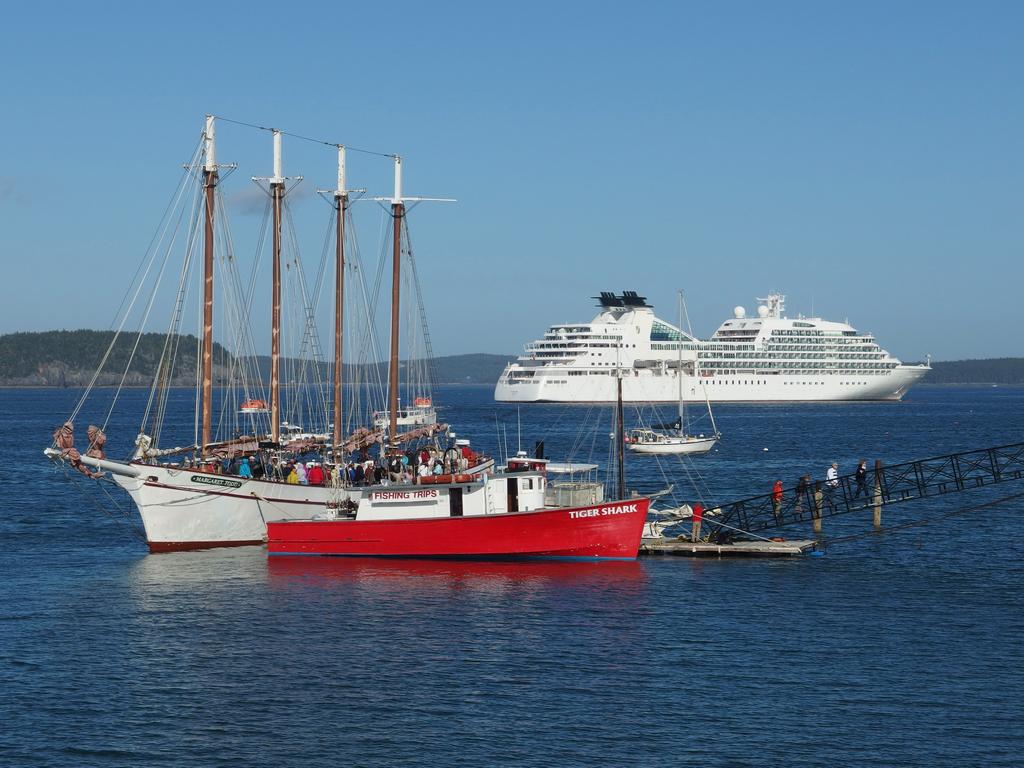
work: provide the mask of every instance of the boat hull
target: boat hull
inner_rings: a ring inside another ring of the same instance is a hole
[[[320,486],[294,485],[150,465],[131,465],[143,471],[138,477],[113,476],[116,482],[126,490],[138,508],[150,551],[155,553],[175,551],[264,544],[266,540],[266,517],[301,519],[325,508],[326,504],[348,497],[358,498],[361,490],[336,489]]]
[[[750,374],[721,375],[708,377],[683,375],[682,398],[686,403],[809,402],[854,401],[900,401],[910,387],[929,371],[928,367],[901,365],[887,375],[863,376],[833,374],[817,376]],[[540,368],[531,378],[519,379],[509,375],[517,368],[511,365],[502,375],[495,388],[494,399],[499,402],[535,402],[612,403],[616,401],[616,382],[613,376],[570,376],[568,368]],[[676,403],[680,396],[679,381],[674,371],[663,372],[648,369],[634,371],[622,378],[622,398],[627,403]]]
[[[627,447],[633,453],[653,455],[698,455],[708,453],[717,442],[717,438],[681,440],[674,440],[670,438],[663,441],[648,443],[630,443]]]
[[[306,519],[331,505],[347,499],[358,501],[365,487],[339,488],[293,484],[214,474],[197,470],[135,463],[123,464],[124,472],[118,475],[118,462],[104,462],[112,478],[129,494],[140,513],[148,546],[152,553],[264,544],[267,540],[267,519]],[[489,458],[469,472],[488,471],[494,464]]]
[[[649,498],[640,498],[586,507],[547,509],[529,512],[419,519],[373,520],[285,520],[268,522],[268,552],[273,555],[318,555],[456,558],[533,558],[632,559],[636,557],[649,505]]]

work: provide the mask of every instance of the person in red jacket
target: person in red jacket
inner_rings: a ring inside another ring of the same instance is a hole
[[[695,503],[692,508],[692,519],[691,540],[694,544],[700,541],[700,536],[703,514],[703,506],[699,503]]]
[[[310,462],[311,466],[308,468],[307,475],[309,485],[320,486],[324,485],[324,471],[318,462]]]
[[[781,480],[776,480],[772,492],[773,515],[778,519],[779,518],[783,497],[783,486]]]

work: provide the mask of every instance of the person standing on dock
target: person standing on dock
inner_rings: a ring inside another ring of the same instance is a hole
[[[700,539],[700,535],[703,513],[703,509],[701,503],[695,503],[692,508],[692,522],[691,541],[696,544]]]
[[[827,470],[825,487],[826,497],[829,505],[834,509],[835,505],[833,497],[836,490],[839,486],[838,471],[838,463],[834,462]]]
[[[809,494],[811,485],[810,476],[805,474],[799,478],[795,491],[795,511],[798,515],[802,512],[804,500]]]
[[[866,459],[861,459],[855,474],[856,488],[853,498],[856,499],[863,493],[865,500],[869,499],[868,489],[866,483],[867,474]]]
[[[780,515],[783,496],[783,486],[781,480],[776,480],[772,492],[772,496],[773,514],[778,522]]]

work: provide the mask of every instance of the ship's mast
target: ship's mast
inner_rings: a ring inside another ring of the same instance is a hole
[[[391,338],[389,364],[389,444],[392,448],[397,444],[395,439],[397,432],[399,373],[399,359],[400,277],[402,227],[406,212],[405,202],[456,202],[449,198],[404,197],[402,190],[402,158],[394,154],[394,195],[390,198],[377,197],[373,199],[381,203],[390,203],[393,222],[393,269],[391,315]]]
[[[203,171],[203,184],[205,204],[204,219],[204,300],[203,323],[202,368],[202,440],[199,452],[205,456],[207,447],[212,441],[213,346],[213,313],[215,189],[218,182],[218,173],[215,154],[214,116],[207,115],[204,135],[205,149],[205,161]]]
[[[682,375],[682,350],[683,346],[682,335],[683,313],[682,303],[683,301],[682,291],[678,292],[679,337],[677,344],[678,351],[677,362],[678,404],[679,431],[681,435],[685,432],[684,422],[683,382]]]
[[[399,354],[400,290],[401,239],[402,222],[405,212],[405,208],[402,196],[401,177],[401,157],[395,155],[394,160],[394,195],[391,206],[393,221],[393,272],[391,306],[391,328],[389,370],[389,442],[392,448],[396,445],[398,405]]]
[[[344,281],[345,258],[344,251],[345,227],[349,198],[346,186],[345,173],[346,152],[344,146],[338,146],[338,173],[337,186],[334,196],[337,219],[336,223],[335,304],[334,331],[334,410],[333,433],[333,449],[336,453],[341,445],[342,431],[342,384]]]
[[[280,437],[280,342],[281,298],[281,262],[282,205],[285,189],[285,182],[282,172],[281,145],[281,131],[273,130],[273,176],[270,180],[270,187],[273,210],[272,263],[272,326],[271,330],[270,437],[272,442],[277,443]]]

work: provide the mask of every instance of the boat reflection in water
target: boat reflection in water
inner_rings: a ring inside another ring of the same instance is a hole
[[[272,557],[267,559],[268,580],[273,588],[309,587],[356,583],[370,583],[395,586],[405,592],[433,592],[439,587],[469,588],[475,591],[501,591],[512,588],[554,586],[566,586],[627,591],[642,591],[648,579],[644,566],[636,561],[606,561],[584,562],[514,560],[500,561],[341,557]]]

